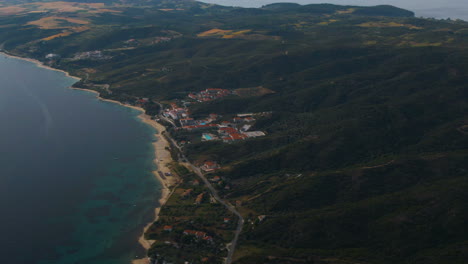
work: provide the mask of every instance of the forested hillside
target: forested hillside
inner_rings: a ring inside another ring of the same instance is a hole
[[[0,41],[3,50],[18,55],[36,58],[51,66],[67,70],[83,79],[75,86],[98,90],[103,97],[129,102],[148,97],[151,102],[145,106],[155,115],[155,102],[183,104],[189,94],[212,88],[247,91],[269,91],[264,93],[238,94],[203,103],[190,102],[190,112],[196,119],[215,113],[229,120],[240,113],[261,113],[251,129],[265,132],[266,136],[229,143],[197,141],[186,143],[191,136],[179,129],[171,129],[172,136],[185,143],[181,149],[194,164],[215,159],[222,167],[217,173],[231,188],[222,188],[222,195],[238,206],[246,221],[234,263],[404,263],[463,264],[468,258],[468,208],[467,204],[468,172],[468,23],[462,21],[438,20],[415,18],[412,12],[389,6],[368,7],[321,5],[273,4],[258,9],[224,7],[191,1],[154,1],[108,3],[101,5],[82,3],[74,5],[21,4],[13,8],[4,3],[0,10]]]

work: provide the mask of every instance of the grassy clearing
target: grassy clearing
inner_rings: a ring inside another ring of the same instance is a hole
[[[61,33],[56,34],[42,39],[41,40],[45,41],[49,41],[57,38],[64,37],[68,36],[74,33],[78,33],[83,32],[90,29],[89,27],[83,26],[81,27],[79,27],[71,28],[71,31],[68,31],[68,30]]]
[[[32,9],[37,10],[51,11],[62,12],[73,12],[91,10],[93,9],[98,10],[104,8],[105,4],[103,3],[82,3],[68,2],[56,1],[58,2],[53,2],[35,3],[31,5]]]
[[[375,45],[379,42],[375,41],[368,41],[364,42],[364,45]]]
[[[214,28],[216,29],[213,29],[197,34],[198,37],[203,37],[218,36],[222,36],[227,35],[227,34],[232,32],[232,30],[225,30]]]
[[[243,36],[243,35],[248,33],[252,31],[250,30],[240,30],[242,31],[237,31],[230,33],[232,34],[227,34],[222,37],[226,39],[233,38]]]
[[[395,27],[404,27],[410,29],[422,29],[424,28],[408,24],[403,24],[395,22],[365,22],[367,23],[362,23],[357,26],[362,27],[368,28],[379,27],[384,28]]]
[[[65,17],[50,16],[50,17],[41,18],[41,19],[33,21],[27,23],[27,25],[33,25],[37,26],[42,29],[63,29],[61,28],[67,29],[72,27],[64,25],[63,26],[63,22],[68,23],[83,25],[89,24],[89,21],[81,19]]]
[[[338,14],[350,14],[356,11],[356,8],[350,8],[346,10],[339,10],[335,12]]]
[[[332,23],[334,23],[340,21],[335,19],[331,19],[327,21],[324,21],[317,24],[319,25],[328,25]]]
[[[112,13],[121,12],[121,11],[105,8],[105,3],[86,3],[66,2],[58,1],[56,2],[39,2],[19,5],[5,6],[0,7],[0,16],[16,15],[28,13],[43,13],[47,12],[58,13],[78,13],[80,12],[88,14]]]
[[[245,30],[240,30],[236,31],[232,30],[224,30],[215,28],[201,33],[197,34],[198,37],[220,37],[225,39],[229,39],[243,36],[244,35],[251,32],[252,30],[249,29]]]
[[[19,6],[10,6],[6,7],[1,7],[0,10],[0,15],[4,16],[11,15],[19,15],[17,14],[25,13],[26,10],[27,12],[27,9],[23,7]]]
[[[173,162],[175,163],[171,163],[170,166],[171,170],[175,172],[175,173],[181,177],[186,177],[192,175],[193,173],[189,171],[186,167],[179,164],[179,163]]]

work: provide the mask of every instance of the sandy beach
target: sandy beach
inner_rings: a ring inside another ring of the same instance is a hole
[[[162,172],[163,174],[171,172],[168,166],[169,163],[173,161],[170,153],[167,148],[169,147],[169,143],[164,136],[162,136],[163,131],[165,131],[165,127],[153,120],[147,115],[142,113],[139,117],[143,122],[155,128],[158,132],[155,136],[157,140],[153,145],[155,152],[155,158],[154,162],[157,166],[158,170]],[[159,207],[155,208],[155,216],[154,220],[147,224],[143,231],[143,232],[138,241],[144,248],[148,250],[151,246],[154,241],[147,240],[144,238],[144,234],[154,221],[158,220],[158,215],[161,208],[167,201],[171,194],[171,188],[177,184],[178,180],[175,176],[166,176],[165,179],[161,178],[158,171],[153,171],[153,173],[157,179],[161,182],[162,186],[161,193],[161,197],[159,201]],[[134,264],[145,264],[149,263],[149,259],[144,258],[142,259],[137,259],[132,262]]]
[[[150,248],[151,244],[155,241],[149,241],[144,238],[144,234],[153,222],[157,220],[160,209],[166,202],[170,196],[172,187],[176,185],[178,181],[177,176],[166,176],[163,178],[159,175],[158,171],[161,171],[163,174],[171,172],[168,164],[173,161],[169,149],[169,143],[162,134],[166,129],[164,126],[151,119],[149,115],[145,114],[145,109],[138,107],[124,104],[118,101],[101,98],[98,92],[93,90],[73,87],[69,88],[94,93],[99,100],[114,103],[140,111],[139,119],[146,124],[154,128],[155,132],[154,136],[156,140],[153,144],[155,155],[154,163],[156,164],[158,170],[152,172],[161,184],[161,197],[159,200],[159,204],[154,210],[154,220],[147,224],[143,230],[141,235],[138,240],[138,241],[146,250]],[[8,57],[24,60],[35,63],[39,67],[64,73],[68,77],[78,80],[82,80],[79,77],[71,76],[68,72],[47,66],[38,60],[11,55],[1,51],[0,53]],[[131,262],[134,264],[145,264],[149,263],[149,258],[143,258],[141,259],[136,259]]]
[[[156,132],[154,136],[157,140],[152,144],[155,152],[155,159],[153,160],[157,167],[157,170],[152,172],[161,184],[161,197],[159,200],[159,205],[154,210],[154,220],[148,223],[144,228],[141,235],[137,241],[147,250],[149,249],[154,241],[144,239],[144,234],[154,221],[158,220],[158,215],[161,208],[167,201],[172,193],[171,191],[178,181],[177,176],[167,176],[163,179],[159,174],[158,171],[160,171],[164,174],[172,172],[171,171],[168,165],[173,161],[169,150],[170,144],[162,134],[166,129],[164,126],[152,119],[149,115],[145,114],[145,109],[138,107],[124,104],[118,101],[103,98],[99,97],[99,93],[93,90],[71,87],[72,89],[81,90],[94,93],[99,100],[114,103],[140,111],[141,113],[138,117],[142,122],[154,128]],[[132,264],[149,264],[149,259],[147,258],[146,258],[132,260]]]
[[[103,98],[99,97],[99,93],[93,90],[71,87],[72,89],[81,90],[94,93],[99,100],[114,103],[140,111],[141,113],[138,117],[142,122],[154,128],[156,132],[154,136],[157,140],[152,144],[155,152],[155,159],[153,160],[157,167],[157,171],[153,171],[154,175],[162,185],[161,192],[161,197],[159,200],[159,205],[154,210],[154,220],[147,224],[138,240],[139,243],[147,250],[149,249],[154,241],[144,239],[144,234],[154,221],[158,220],[158,215],[161,208],[167,201],[171,194],[172,187],[176,185],[178,181],[177,176],[167,176],[163,179],[158,172],[160,170],[163,174],[172,172],[171,171],[168,165],[173,161],[169,150],[167,149],[170,147],[169,143],[162,134],[166,129],[164,126],[152,119],[149,115],[145,114],[145,109],[138,107],[124,104],[118,101]],[[145,258],[132,260],[132,264],[145,264],[149,263],[149,259]]]

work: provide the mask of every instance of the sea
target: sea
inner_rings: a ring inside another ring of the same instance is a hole
[[[0,263],[16,264],[128,264],[133,258],[144,256],[145,252],[137,243],[144,224],[150,222],[154,215],[153,208],[157,206],[162,185],[152,176],[154,152],[151,144],[154,132],[152,128],[138,120],[138,111],[115,104],[98,100],[93,93],[68,89],[76,80],[60,72],[42,68],[31,62],[0,55]],[[389,4],[415,11],[417,16],[444,19],[450,18],[468,20],[468,0],[283,0],[279,1],[261,0],[202,0],[206,2],[230,6],[256,7],[275,2],[294,2],[302,4],[320,3],[324,2],[347,5],[369,5]]]
[[[387,5],[391,5],[414,11],[417,17],[421,17],[441,19],[459,19],[468,21],[468,0],[280,0],[276,1],[268,0],[200,0],[203,2],[229,6],[252,7],[260,7],[264,5],[280,2],[290,2],[302,4],[307,4],[330,3],[340,5],[355,5],[364,6]]]
[[[161,192],[161,186],[151,173],[155,168],[153,163],[154,151],[151,144],[155,130],[137,119],[140,112],[112,103],[98,100],[95,94],[68,88],[77,80],[67,77],[64,73],[39,67],[31,62],[0,55],[0,262],[12,264],[129,264],[133,258],[144,256],[145,252],[137,241],[145,224],[151,221]]]

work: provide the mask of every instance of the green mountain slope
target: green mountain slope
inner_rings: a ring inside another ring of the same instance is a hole
[[[143,96],[155,101],[181,103],[189,93],[214,88],[253,90],[263,88],[270,92],[245,96],[231,96],[209,102],[190,104],[192,117],[202,118],[214,112],[229,120],[240,112],[267,113],[258,118],[251,130],[266,131],[266,136],[229,144],[196,140],[182,147],[191,161],[217,160],[222,168],[217,173],[230,188],[220,188],[221,194],[238,207],[246,220],[239,247],[235,255],[236,263],[465,263],[468,256],[467,204],[468,164],[468,45],[468,24],[462,21],[443,21],[415,18],[412,12],[389,6],[365,7],[328,5],[271,4],[258,9],[230,8],[190,1],[154,1],[123,5],[109,4],[104,7],[81,5],[79,11],[64,12],[47,6],[47,12],[36,12],[42,7],[23,5],[12,14],[0,16],[0,44],[9,52],[42,60],[48,64],[84,78],[77,86],[97,90],[105,97],[131,103]],[[177,139],[186,141],[201,135],[173,129],[171,133]],[[152,113],[156,113],[157,105],[150,103],[144,106]],[[101,53],[91,56],[84,52],[97,51]],[[44,59],[49,54],[55,54],[52,59]]]

